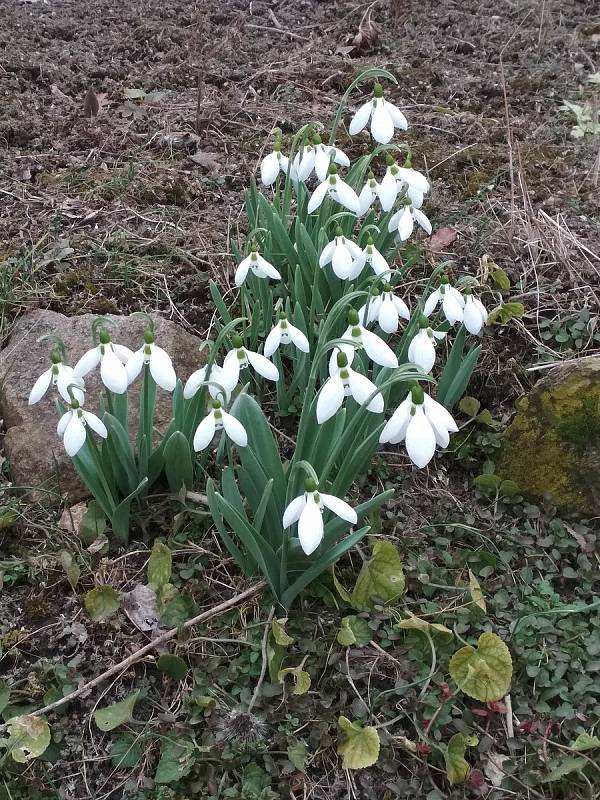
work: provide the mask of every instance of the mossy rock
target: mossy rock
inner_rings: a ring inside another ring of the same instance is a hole
[[[590,357],[571,365],[554,369],[534,387],[530,394],[517,403],[518,412],[505,434],[499,463],[496,471],[499,477],[515,481],[525,495],[536,497],[548,496],[559,507],[587,514],[597,514],[600,509],[600,358]]]

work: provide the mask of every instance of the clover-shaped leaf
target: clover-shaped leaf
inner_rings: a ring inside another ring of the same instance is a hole
[[[338,744],[337,753],[343,757],[342,766],[346,769],[360,769],[372,766],[378,761],[380,746],[379,734],[374,727],[364,726],[359,722],[353,722],[341,715],[338,719],[338,724],[344,733],[344,740]]]
[[[373,637],[373,633],[369,626],[367,621],[355,615],[351,615],[343,618],[337,636],[338,643],[344,646],[349,646],[356,645],[360,647],[364,646],[370,642]]]
[[[499,700],[506,695],[510,687],[513,669],[511,656],[507,646],[497,635],[491,632],[485,632],[479,638],[477,647],[466,646],[457,651],[451,658],[449,669],[450,674],[460,690],[471,697],[483,702],[490,702]]]

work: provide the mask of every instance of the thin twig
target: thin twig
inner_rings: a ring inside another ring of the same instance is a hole
[[[507,694],[504,698],[504,702],[506,707],[506,715],[507,739],[513,739],[514,737],[513,716],[511,695]]]
[[[251,699],[248,705],[248,712],[249,714],[257,701],[260,689],[264,680],[268,663],[268,638],[275,611],[275,606],[271,606],[268,618],[265,627],[263,635],[261,648],[262,652],[262,660],[261,671]]]
[[[113,666],[95,678],[59,700],[31,713],[31,717],[43,715],[62,706],[87,692],[114,675],[125,670],[158,646],[173,638],[180,632],[208,620],[253,597],[262,591],[266,585],[266,581],[261,581],[242,592],[188,620],[180,626],[168,630],[164,632],[124,660]],[[5,728],[6,724],[0,726],[1,731]]]

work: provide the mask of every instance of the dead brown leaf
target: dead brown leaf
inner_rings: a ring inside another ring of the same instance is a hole
[[[69,508],[64,509],[58,522],[58,527],[69,532],[79,535],[79,531],[82,519],[86,511],[87,507],[86,502],[81,502]]]
[[[122,603],[121,608],[133,624],[140,630],[145,632],[153,630],[157,627],[159,618],[156,594],[152,588],[138,582],[130,592],[122,594]]]
[[[433,234],[429,240],[429,247],[432,252],[437,253],[444,251],[454,243],[458,236],[458,232],[454,229],[449,227],[442,227]]]

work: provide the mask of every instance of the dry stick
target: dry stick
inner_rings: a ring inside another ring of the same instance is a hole
[[[175,637],[179,632],[192,627],[224,612],[261,592],[266,587],[266,581],[261,581],[248,589],[188,620],[180,626],[164,632],[132,655],[115,665],[81,687],[57,701],[36,711],[32,712],[31,716],[39,716],[47,713],[65,704],[87,692],[115,674],[126,669],[156,647]],[[5,728],[6,724],[0,726],[0,730]]]

